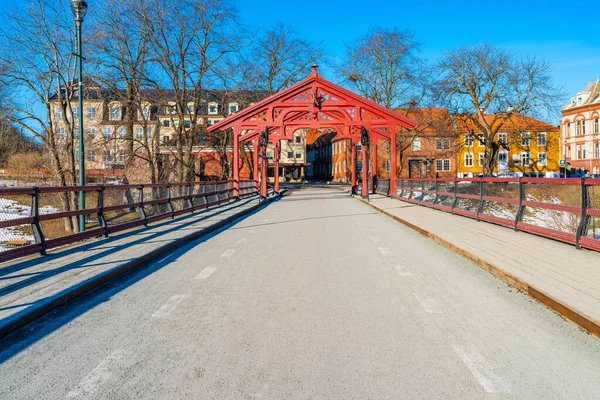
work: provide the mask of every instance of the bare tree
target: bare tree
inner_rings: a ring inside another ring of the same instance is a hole
[[[152,50],[155,55],[154,61],[159,67],[164,78],[156,83],[166,82],[173,90],[162,102],[172,108],[170,114],[175,130],[175,156],[178,165],[177,178],[182,181],[192,179],[194,175],[195,161],[193,152],[194,134],[197,125],[201,123],[202,107],[206,87],[211,81],[215,67],[227,54],[238,51],[242,45],[241,32],[237,18],[237,10],[226,0],[150,0],[150,5],[144,15],[145,24],[150,28]],[[159,91],[164,94],[168,92]]]
[[[267,91],[271,95],[295,83],[306,75],[310,65],[317,62],[323,58],[324,52],[321,44],[313,43],[299,38],[293,30],[282,24],[278,24],[261,33],[246,53],[241,56],[237,68],[242,88]]]
[[[539,115],[542,111],[555,109],[560,102],[561,92],[554,86],[550,73],[550,64],[532,57],[519,57],[512,53],[489,44],[480,44],[472,47],[464,47],[453,50],[439,63],[440,77],[436,85],[438,98],[458,120],[468,125],[473,124],[485,148],[483,174],[488,177],[493,173],[497,158],[498,152],[503,145],[498,138],[498,134],[513,115],[526,114]]]
[[[164,178],[163,161],[160,149],[160,136],[157,131],[156,111],[158,106],[152,102],[159,97],[151,73],[151,41],[150,28],[146,23],[145,16],[152,11],[147,8],[152,4],[146,1],[128,0],[106,0],[103,7],[99,9],[95,26],[96,33],[92,42],[94,58],[93,59],[98,67],[95,78],[109,88],[110,97],[122,104],[125,111],[123,126],[125,133],[124,141],[128,155],[127,165],[136,159],[142,160],[147,166],[151,183],[155,183]]]
[[[6,90],[8,97],[5,104],[6,119],[41,142],[50,153],[59,185],[74,185],[76,177],[75,144],[75,121],[72,104],[77,86],[74,82],[76,59],[74,55],[75,37],[73,30],[73,22],[68,3],[61,0],[32,0],[26,4],[27,11],[17,10],[11,11],[0,28],[0,83]],[[63,198],[65,210],[75,209],[75,198],[67,194]],[[73,221],[68,221],[67,231],[73,230]]]
[[[427,94],[429,75],[425,60],[417,56],[421,45],[414,40],[414,35],[407,31],[400,31],[396,28],[389,30],[381,28],[374,28],[370,32],[353,44],[347,46],[347,52],[338,73],[348,82],[351,87],[363,96],[387,108],[409,108],[421,106]]]

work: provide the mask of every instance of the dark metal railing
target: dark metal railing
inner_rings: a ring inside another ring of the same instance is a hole
[[[600,187],[600,179],[586,178],[481,178],[470,178],[405,179],[396,181],[396,192],[390,195],[404,201],[492,223],[538,235],[594,250],[600,251]]]
[[[165,219],[228,202],[233,199],[233,181],[211,181],[180,183],[113,185],[98,185],[58,187],[0,188],[0,262],[6,261],[36,253],[44,254],[49,249],[93,237],[107,236],[113,233]],[[256,194],[254,181],[241,181],[240,186],[240,197]],[[85,209],[77,209],[77,195],[82,191],[86,193],[86,202]],[[85,216],[86,230],[78,233],[76,218],[81,215]]]

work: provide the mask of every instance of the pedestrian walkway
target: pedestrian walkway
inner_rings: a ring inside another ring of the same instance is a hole
[[[119,275],[132,269],[173,248],[225,224],[231,220],[256,208],[259,204],[258,196],[255,196],[203,211],[183,216],[147,227],[133,230],[109,238],[89,241],[81,245],[61,249],[44,256],[0,265],[0,337],[44,314],[71,299]]]
[[[380,211],[463,255],[502,279],[515,286],[596,335],[600,337],[600,254],[591,251],[579,250],[570,245],[522,232],[518,232],[496,225],[435,210],[379,195],[371,195],[368,203]]]

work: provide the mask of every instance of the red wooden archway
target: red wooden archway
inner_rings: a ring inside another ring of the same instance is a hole
[[[233,162],[234,194],[239,196],[239,144],[253,139],[256,151],[260,132],[268,131],[269,142],[275,144],[275,167],[279,159],[280,140],[292,140],[293,133],[299,128],[334,128],[337,132],[336,138],[350,139],[352,144],[352,187],[354,192],[356,180],[356,145],[360,140],[360,132],[362,127],[368,130],[371,145],[375,147],[377,139],[391,140],[390,190],[395,194],[396,162],[396,134],[398,127],[411,128],[417,126],[416,122],[322,78],[317,71],[317,66],[313,65],[311,74],[305,79],[292,86],[261,101],[209,127],[208,132],[233,128],[234,139]],[[363,173],[362,195],[367,196],[367,149],[363,145]],[[266,197],[266,156],[261,157],[261,195]],[[279,168],[275,168],[275,191],[278,191],[279,179]],[[376,149],[372,153],[376,157]]]

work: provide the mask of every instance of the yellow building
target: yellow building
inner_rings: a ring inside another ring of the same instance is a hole
[[[525,176],[556,177],[559,172],[559,161],[560,137],[559,128],[527,116],[515,115],[503,124],[493,141],[499,145],[496,163],[494,169],[494,174],[498,176]],[[457,117],[455,121],[458,134],[457,139],[457,177],[473,177],[480,176],[483,172],[483,168],[485,152],[484,138],[471,121],[464,121]],[[493,119],[491,115],[488,120],[492,123]]]

